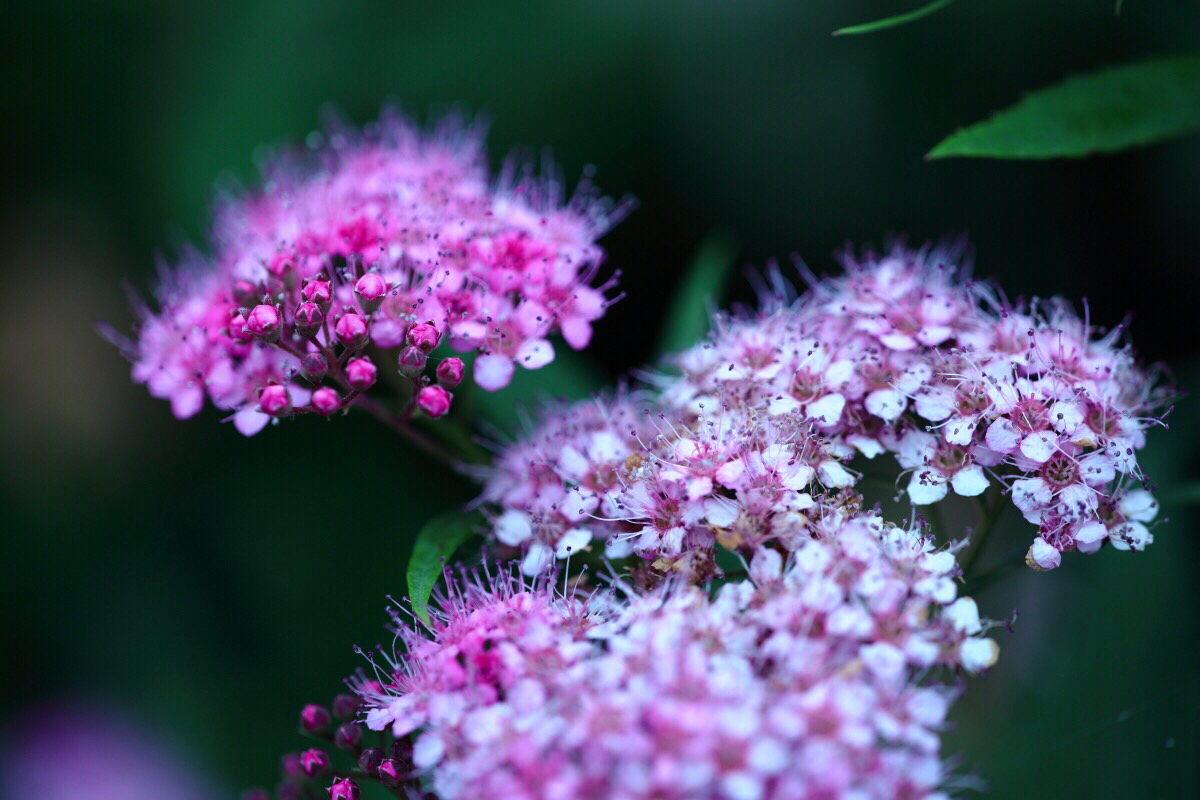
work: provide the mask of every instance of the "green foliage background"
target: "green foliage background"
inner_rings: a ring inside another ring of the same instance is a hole
[[[121,704],[160,729],[227,789],[273,782],[278,754],[303,744],[292,730],[301,703],[327,700],[358,661],[349,646],[382,640],[384,594],[400,593],[413,535],[431,517],[472,497],[472,485],[421,458],[366,419],[290,424],[245,441],[211,411],[184,424],[127,380],[127,365],[92,330],[97,320],[130,323],[120,281],[146,286],[156,248],[172,253],[205,230],[214,175],[252,179],[255,148],[311,131],[327,101],[362,123],[389,97],[413,112],[459,104],[493,118],[492,153],[549,145],[571,178],[592,162],[604,189],[635,194],[641,207],[606,240],[629,294],[600,326],[590,358],[612,377],[652,356],[671,293],[703,238],[716,229],[738,244],[738,265],[797,253],[822,272],[839,246],[905,231],[914,242],[965,231],[978,251],[978,273],[997,277],[1010,293],[1088,296],[1093,320],[1112,325],[1133,311],[1133,337],[1146,357],[1174,364],[1182,387],[1200,387],[1196,337],[1200,139],[1188,138],[1124,155],[1072,162],[922,161],[945,135],[1069,74],[1129,59],[1196,49],[1200,4],[1128,2],[1118,18],[1103,0],[960,2],[915,24],[866,37],[830,37],[834,28],[902,10],[887,0],[606,2],[319,0],[112,1],[14,5],[0,28],[3,183],[0,187],[0,340],[5,380],[0,396],[5,647],[0,722],[32,704],[66,696]],[[1001,634],[1002,661],[959,702],[946,750],[992,785],[994,797],[1185,797],[1197,793],[1200,732],[1195,513],[1170,499],[1196,486],[1200,407],[1186,399],[1145,452],[1170,517],[1146,554],[1069,558],[1054,575],[1023,574],[980,595],[982,610],[998,618],[1020,608],[1014,635]],[[570,382],[525,379],[518,395]]]

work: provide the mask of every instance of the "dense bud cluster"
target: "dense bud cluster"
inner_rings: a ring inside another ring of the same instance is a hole
[[[386,110],[381,120],[360,133],[334,124],[309,151],[280,154],[267,168],[261,190],[224,199],[217,209],[209,258],[192,253],[181,268],[164,276],[157,311],[143,308],[136,338],[121,343],[134,363],[133,378],[170,403],[180,419],[196,414],[208,398],[219,409],[231,411],[238,430],[249,436],[275,417],[309,411],[326,416],[372,386],[376,364],[396,364],[415,385],[403,417],[417,410],[416,392],[434,381],[425,373],[429,354],[443,342],[460,352],[475,352],[474,381],[489,391],[506,386],[516,364],[535,370],[554,359],[550,336],[561,335],[572,348],[583,348],[610,301],[614,281],[596,283],[603,254],[595,240],[625,212],[599,196],[586,180],[568,200],[557,175],[537,176],[510,163],[496,181],[489,181],[479,131],[451,118],[426,134],[397,112]],[[420,409],[431,417],[447,413],[448,393],[427,397]],[[462,361],[455,366],[437,369],[437,379],[448,389],[462,379]],[[309,391],[327,381],[338,402],[326,395],[309,407]],[[261,396],[271,384],[285,388],[270,391],[266,406]],[[376,351],[394,351],[385,361]]]

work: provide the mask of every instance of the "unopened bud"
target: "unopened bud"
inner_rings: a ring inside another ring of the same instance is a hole
[[[452,395],[440,386],[429,386],[421,389],[417,396],[417,407],[426,415],[434,418],[443,416],[450,410]]]
[[[286,387],[280,384],[270,384],[262,389],[259,396],[259,405],[263,413],[273,417],[282,417],[291,412],[291,402],[290,395]]]
[[[385,280],[376,272],[368,272],[356,281],[354,290],[361,308],[368,314],[377,310],[382,303],[388,290],[388,286]]]
[[[312,748],[301,753],[300,760],[304,773],[310,777],[318,777],[327,772],[330,768],[331,763],[328,755],[325,751],[318,748]]]
[[[281,759],[281,774],[285,780],[294,782],[303,780],[307,777],[302,764],[300,753],[287,753]]]
[[[417,323],[410,328],[407,335],[408,345],[419,348],[423,352],[427,354],[435,349],[441,337],[440,331],[431,323]]]
[[[276,800],[308,800],[309,796],[307,787],[303,784],[288,783],[283,783],[277,787],[275,795]]]
[[[230,337],[233,341],[244,344],[254,340],[254,335],[246,328],[247,322],[246,317],[239,312],[234,314],[230,320],[228,327]]]
[[[246,318],[246,329],[256,338],[265,343],[273,343],[279,340],[281,331],[281,319],[278,311],[273,305],[259,304],[252,309]]]
[[[361,700],[355,695],[346,693],[342,693],[335,696],[331,705],[334,716],[339,719],[344,720],[354,717],[361,705]]]
[[[315,304],[307,301],[300,304],[297,308],[294,316],[296,332],[305,337],[312,337],[319,332],[324,321],[324,312]]]
[[[330,724],[332,719],[330,713],[324,706],[317,704],[307,704],[302,710],[300,716],[300,728],[310,734],[317,734],[326,730]]]
[[[389,789],[398,787],[405,780],[405,775],[401,766],[393,759],[388,758],[383,760],[379,765],[377,769],[377,775],[380,782],[384,787]]]
[[[334,736],[334,742],[337,747],[342,750],[353,753],[357,753],[361,746],[363,738],[363,731],[361,726],[353,722],[347,722],[338,727]]]
[[[314,384],[319,384],[324,378],[327,372],[327,363],[325,357],[319,353],[308,353],[301,359],[300,366],[300,373],[309,381]]]
[[[329,417],[336,412],[341,406],[341,398],[335,390],[329,387],[322,387],[315,390],[312,395],[311,401],[311,405],[314,411],[323,416]]]
[[[366,748],[360,755],[358,761],[359,768],[367,775],[375,776],[385,758],[385,752],[378,748]]]
[[[377,370],[370,358],[363,357],[350,360],[346,365],[345,370],[346,378],[352,387],[360,392],[368,390],[376,382]]]
[[[335,333],[339,342],[350,349],[358,349],[364,346],[369,339],[368,326],[363,317],[353,312],[348,312],[341,315],[335,325]]]
[[[398,360],[400,372],[409,377],[414,378],[422,374],[427,364],[427,355],[419,349],[411,346],[402,350]]]
[[[456,387],[462,380],[464,373],[464,366],[462,360],[456,357],[444,359],[437,367],[436,373],[439,384],[448,389]]]
[[[360,791],[355,782],[348,778],[335,779],[328,789],[330,800],[359,800],[360,796]]]
[[[328,312],[332,301],[332,289],[329,281],[315,279],[307,282],[301,290],[301,295],[303,299],[316,305],[324,312]]]

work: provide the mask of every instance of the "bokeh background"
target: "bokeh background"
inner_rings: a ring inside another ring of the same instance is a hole
[[[1,26],[0,307],[3,577],[0,725],[10,775],[16,748],[50,724],[112,714],[222,798],[275,780],[278,755],[303,745],[294,724],[301,703],[328,700],[359,661],[349,648],[383,639],[385,594],[400,593],[412,536],[429,516],[472,497],[471,483],[419,457],[366,419],[287,425],[246,441],[212,411],[183,423],[129,380],[126,362],[94,331],[96,322],[131,325],[125,282],[143,292],[153,279],[154,257],[203,238],[215,178],[252,181],[261,146],[304,137],[328,103],[361,124],[387,99],[418,115],[457,106],[493,119],[490,148],[496,162],[515,147],[550,148],[570,178],[592,163],[606,191],[636,196],[640,208],[604,240],[629,294],[601,323],[588,357],[613,378],[651,357],[665,301],[701,242],[715,230],[735,241],[739,266],[799,254],[819,272],[845,243],[969,235],[980,274],[996,276],[1011,293],[1088,297],[1092,319],[1111,326],[1131,314],[1133,337],[1145,359],[1170,363],[1182,388],[1200,388],[1196,301],[1200,287],[1200,137],[1111,157],[1066,162],[922,161],[940,137],[1074,71],[1198,46],[1200,4],[1127,1],[1118,17],[1110,0],[962,2],[913,26],[862,38],[831,38],[831,30],[916,5],[888,0],[662,0],[401,2],[397,0],[111,0],[104,2],[10,3]],[[1000,797],[1196,797],[1200,731],[1196,513],[1200,401],[1184,398],[1144,457],[1170,516],[1147,553],[1068,558],[1055,574],[1023,573],[980,594],[982,610],[996,618],[1021,609],[1014,634],[1001,633],[1002,661],[959,702],[944,750]],[[64,771],[80,770],[78,758],[50,746]],[[526,382],[513,394],[529,403],[537,385]],[[749,296],[740,276],[728,287],[733,297]]]

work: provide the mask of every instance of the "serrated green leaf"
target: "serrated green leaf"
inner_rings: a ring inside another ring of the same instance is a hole
[[[955,0],[935,0],[926,5],[908,12],[868,23],[845,27],[834,31],[834,36],[865,34],[900,26],[918,20],[935,12],[951,4]]]
[[[984,157],[1014,159],[1039,159],[1059,157],[1080,157],[1096,153],[1111,153],[1200,130],[1200,54],[1152,59],[1069,78],[1060,84],[1034,92],[1010,108],[996,113],[992,118],[951,134],[928,153],[927,159],[954,157]]]
[[[414,613],[425,622],[429,621],[427,609],[430,595],[442,573],[445,561],[468,539],[475,533],[480,523],[479,515],[459,512],[449,512],[433,518],[418,533],[406,572],[409,599]]]
[[[661,329],[656,351],[659,356],[682,350],[695,344],[708,332],[712,309],[719,305],[736,252],[734,245],[727,236],[718,233],[709,235],[701,244],[672,299]]]

